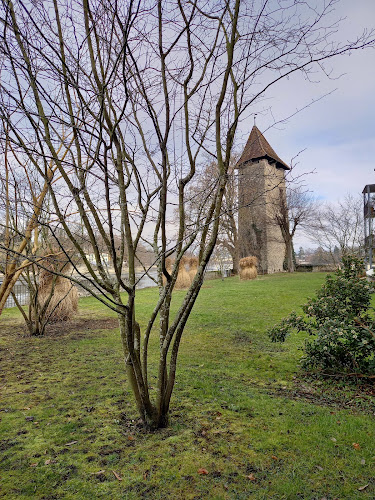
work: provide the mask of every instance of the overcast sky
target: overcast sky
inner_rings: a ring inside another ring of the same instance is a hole
[[[286,162],[290,163],[291,158],[303,150],[298,159],[299,163],[294,172],[317,172],[305,178],[309,187],[318,199],[333,202],[349,193],[361,193],[364,186],[375,181],[375,49],[355,51],[349,56],[339,57],[329,63],[336,77],[342,75],[339,79],[332,80],[320,74],[317,83],[308,83],[301,77],[295,77],[272,89],[269,99],[260,107],[256,123],[278,155]],[[367,28],[375,28],[375,0],[343,0],[336,9],[337,17],[345,17],[339,36],[344,41],[353,38]],[[333,90],[334,92],[288,120],[287,123],[269,128],[272,123],[292,114],[297,108],[301,108]],[[242,134],[238,143],[240,147],[241,138],[245,142],[253,124],[253,118],[241,127]],[[297,238],[295,245],[311,246],[306,238]],[[272,112],[266,108],[272,107]]]

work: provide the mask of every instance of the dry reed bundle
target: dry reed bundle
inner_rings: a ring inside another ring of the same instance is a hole
[[[248,280],[255,279],[257,276],[257,269],[258,259],[254,256],[249,256],[247,257],[241,258],[239,262],[240,270],[240,279],[243,280]]]
[[[173,264],[174,262],[171,257],[167,257],[165,260],[165,264],[166,268],[169,273],[172,271]]]
[[[253,266],[257,266],[258,262],[258,261],[257,257],[253,256],[248,256],[248,257],[241,258],[239,262],[240,268],[245,268]]]
[[[191,283],[192,282],[197,272],[199,262],[197,257],[192,256],[188,258],[188,263],[189,269],[188,273],[190,278]]]
[[[55,322],[70,320],[78,310],[78,292],[76,287],[65,277],[57,276],[45,269],[41,269],[39,273],[38,296],[39,305],[42,307],[48,303],[46,310],[46,314],[49,322]],[[66,273],[69,269],[70,265],[66,262],[60,261],[57,255],[47,257],[43,262],[44,267],[51,269],[51,271],[62,272]]]
[[[186,265],[188,262],[188,258],[184,256],[183,256],[179,262],[179,266],[177,278],[175,285],[176,290],[177,289],[184,289],[189,287],[191,283],[191,279],[190,278],[189,273],[186,269]]]
[[[193,276],[191,277],[190,273],[192,270],[191,265],[192,267],[191,259],[196,259],[183,256],[179,263],[178,273],[175,285],[175,289],[185,289],[189,287],[192,281],[192,278],[196,275],[197,264]],[[170,273],[172,272],[174,263],[175,261],[168,257],[166,260],[166,270]],[[166,285],[166,280],[163,275],[163,284]],[[189,266],[189,271],[187,270],[187,266]]]

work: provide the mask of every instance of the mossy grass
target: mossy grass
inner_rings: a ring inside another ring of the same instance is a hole
[[[0,497],[11,499],[89,499],[100,498],[123,499],[321,499],[373,499],[375,495],[375,468],[374,396],[372,386],[338,379],[323,380],[300,373],[298,363],[302,355],[304,336],[295,334],[286,345],[271,344],[265,330],[305,301],[322,284],[325,274],[288,274],[259,277],[253,281],[240,281],[236,278],[206,282],[188,322],[181,346],[176,386],[172,401],[170,427],[154,433],[145,433],[139,426],[134,403],[126,380],[119,335],[114,320],[111,329],[103,328],[103,321],[116,316],[90,297],[82,299],[75,329],[70,327],[41,338],[22,337],[23,325],[16,310],[6,310],[1,319]],[[137,311],[143,327],[157,295],[155,288],[138,292]],[[157,362],[157,341],[154,337],[151,364]],[[176,308],[186,292],[178,291],[174,303]]]

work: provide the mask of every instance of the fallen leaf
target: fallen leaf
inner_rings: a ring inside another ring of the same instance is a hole
[[[256,476],[255,478],[254,474],[251,473],[251,474],[246,477],[251,481],[256,481]]]
[[[366,489],[369,485],[370,484],[367,484],[358,488],[358,491],[362,491]]]
[[[357,443],[353,443],[353,447],[357,450],[359,450],[361,448],[359,444]]]
[[[64,446],[70,446],[79,442],[76,440],[65,444]]]
[[[323,467],[317,465],[316,468],[321,471],[325,470],[323,468]]]
[[[120,481],[122,481],[122,477],[113,470],[112,471],[112,472],[117,480]]]
[[[332,442],[337,442],[337,439],[333,437],[331,439]]]
[[[34,463],[30,464],[30,467],[35,467],[39,464],[37,463]]]
[[[56,460],[51,459],[47,459],[45,462],[45,465],[49,465],[57,462],[56,461]]]
[[[134,437],[129,435],[127,438],[129,441],[133,441],[135,438]]]
[[[101,471],[91,473],[91,475],[101,475],[105,473],[105,470],[99,470]]]
[[[274,455],[273,455],[270,457],[274,460],[278,460],[278,458]]]
[[[203,468],[199,468],[198,470],[198,474],[203,475],[207,475],[208,473],[208,471],[207,470]]]

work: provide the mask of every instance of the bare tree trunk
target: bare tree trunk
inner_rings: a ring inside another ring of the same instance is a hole
[[[233,263],[233,273],[234,275],[238,275],[239,273],[239,262],[240,258],[239,253],[239,248],[238,241],[236,241],[235,244],[232,257]]]
[[[126,371],[129,383],[133,392],[138,410],[144,425],[148,429],[153,430],[159,427],[159,418],[157,410],[151,403],[148,392],[148,388],[144,384],[144,380],[136,370],[135,365],[137,362],[134,352],[129,352],[129,342],[138,328],[133,324],[132,325],[131,313],[127,313],[125,314],[118,314],[119,325],[123,348]]]
[[[293,251],[293,239],[291,238],[286,238],[286,253],[287,269],[289,273],[293,273],[295,270],[294,260]]]

